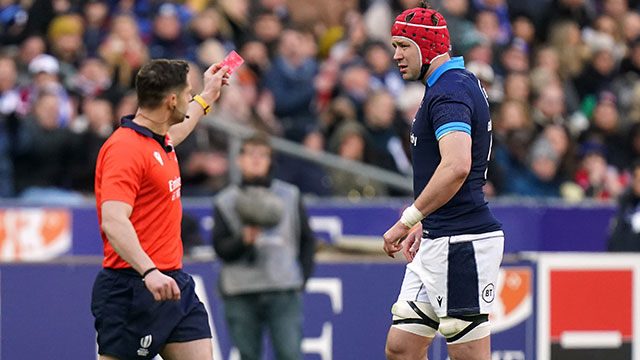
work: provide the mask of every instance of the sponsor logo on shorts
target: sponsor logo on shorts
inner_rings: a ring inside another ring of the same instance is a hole
[[[142,347],[137,350],[137,355],[143,357],[148,356],[149,352],[148,348],[151,346],[152,342],[152,334],[151,336],[150,334],[145,336],[140,339],[140,346]]]
[[[486,303],[490,303],[494,301],[495,295],[495,287],[493,283],[490,283],[483,289],[482,294],[482,298]]]
[[[441,296],[437,296],[436,299],[438,303],[439,307],[442,307],[442,303],[443,297]]]

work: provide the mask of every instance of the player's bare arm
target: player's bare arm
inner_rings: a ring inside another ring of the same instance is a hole
[[[204,73],[204,88],[200,95],[200,99],[189,103],[184,121],[170,127],[168,132],[174,146],[180,144],[191,132],[195,127],[199,120],[207,113],[208,113],[220,96],[222,86],[229,84],[228,66],[220,67],[220,64],[212,64]],[[203,110],[208,106],[208,110]]]
[[[132,209],[131,205],[120,201],[106,201],[101,205],[102,219],[101,227],[115,251],[121,257],[135,269],[139,273],[143,275],[147,270],[155,268],[154,263],[144,251],[141,246],[135,230],[130,220]],[[154,297],[155,301],[170,300],[168,299],[176,300],[180,299],[180,291],[174,279],[164,274],[156,269],[146,274],[144,278],[145,284]]]
[[[459,131],[455,131],[443,136],[438,142],[441,155],[441,161],[429,182],[414,202],[415,208],[425,217],[447,203],[457,192],[463,184],[469,174],[471,163],[471,138],[469,134]],[[394,257],[394,253],[403,249],[402,242],[411,229],[399,219],[383,236],[384,241],[383,248],[389,257]]]

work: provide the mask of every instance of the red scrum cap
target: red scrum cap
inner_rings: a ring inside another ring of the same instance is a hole
[[[418,8],[409,9],[398,15],[391,30],[392,37],[401,37],[410,41],[418,47],[423,66],[428,65],[437,57],[447,53],[450,49],[450,41],[446,21],[442,15],[436,11],[432,9],[418,7]]]

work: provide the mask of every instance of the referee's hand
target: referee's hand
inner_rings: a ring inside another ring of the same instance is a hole
[[[383,249],[388,256],[395,258],[394,252],[395,253],[399,251],[403,248],[402,242],[408,234],[410,229],[399,221],[397,221],[391,228],[387,230],[383,236],[384,243],[383,244]]]
[[[146,275],[144,279],[144,282],[147,288],[152,294],[156,301],[172,300],[176,301],[180,300],[180,290],[173,278],[164,274],[158,270],[155,270]]]

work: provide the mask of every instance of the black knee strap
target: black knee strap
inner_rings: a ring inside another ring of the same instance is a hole
[[[450,316],[450,317],[466,321],[471,322],[468,326],[459,333],[452,337],[446,339],[447,343],[450,343],[458,340],[468,333],[476,327],[485,322],[488,322],[488,314],[479,314],[475,315],[466,315]]]
[[[439,326],[438,322],[428,317],[425,313],[420,310],[416,304],[412,301],[406,301],[409,305],[416,313],[421,319],[403,319],[393,320],[393,325],[402,324],[420,324],[425,325],[437,330]]]

